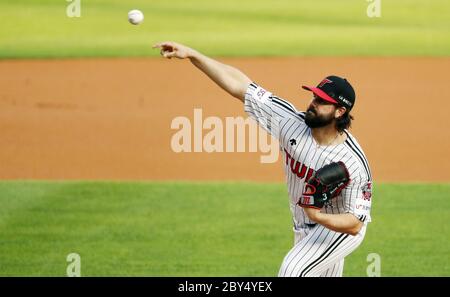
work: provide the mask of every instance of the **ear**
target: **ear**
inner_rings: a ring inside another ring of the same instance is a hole
[[[345,107],[339,106],[341,107],[337,107],[335,111],[335,118],[337,119],[343,116],[347,110]]]

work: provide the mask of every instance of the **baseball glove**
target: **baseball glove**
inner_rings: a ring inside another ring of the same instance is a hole
[[[348,170],[343,162],[333,162],[321,168],[306,182],[304,190],[297,204],[302,207],[308,207],[320,209],[333,198],[339,195],[343,188],[344,188],[349,184],[350,180]]]

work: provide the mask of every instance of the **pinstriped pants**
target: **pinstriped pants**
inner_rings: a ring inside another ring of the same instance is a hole
[[[317,225],[310,229],[303,229],[296,233],[295,244],[285,257],[281,266],[278,277],[298,277],[329,276],[338,277],[342,276],[344,264],[344,258],[352,252],[359,246],[363,239],[366,231],[366,225],[364,225],[358,234],[354,236],[347,234],[335,232],[320,225]]]

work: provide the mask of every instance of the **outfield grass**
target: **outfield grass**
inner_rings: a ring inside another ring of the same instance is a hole
[[[66,8],[69,3],[62,0],[2,0],[0,4],[0,58],[131,56],[148,56],[159,54],[149,48],[154,42],[168,39],[183,42],[216,56],[295,56],[299,55],[358,56],[395,56],[399,55],[446,56],[450,53],[450,2],[446,0],[409,0],[381,1],[381,18],[368,18],[366,12],[369,2],[362,0],[323,0],[319,1],[281,0],[230,0],[226,1],[212,0],[151,0],[122,1],[118,0],[81,0],[81,18],[70,18],[66,16]],[[133,8],[140,8],[145,14],[145,22],[137,27],[127,23],[127,12]]]
[[[292,244],[291,222],[285,185],[280,184],[226,183],[148,183],[76,182],[10,182],[2,181],[0,188],[0,275],[5,276],[65,276],[68,254],[74,252],[81,256],[81,276],[275,276],[284,256]],[[382,276],[450,276],[449,254],[450,232],[448,221],[450,214],[450,185],[380,185],[375,188],[373,211],[373,222],[369,226],[365,241],[346,261],[345,276],[365,276],[368,263],[365,259],[369,253],[378,253],[381,257]]]

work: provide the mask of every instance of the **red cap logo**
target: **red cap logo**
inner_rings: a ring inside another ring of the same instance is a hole
[[[332,81],[328,79],[323,79],[325,80],[322,80],[318,86],[320,88],[322,88],[325,84],[329,83],[333,83]]]

